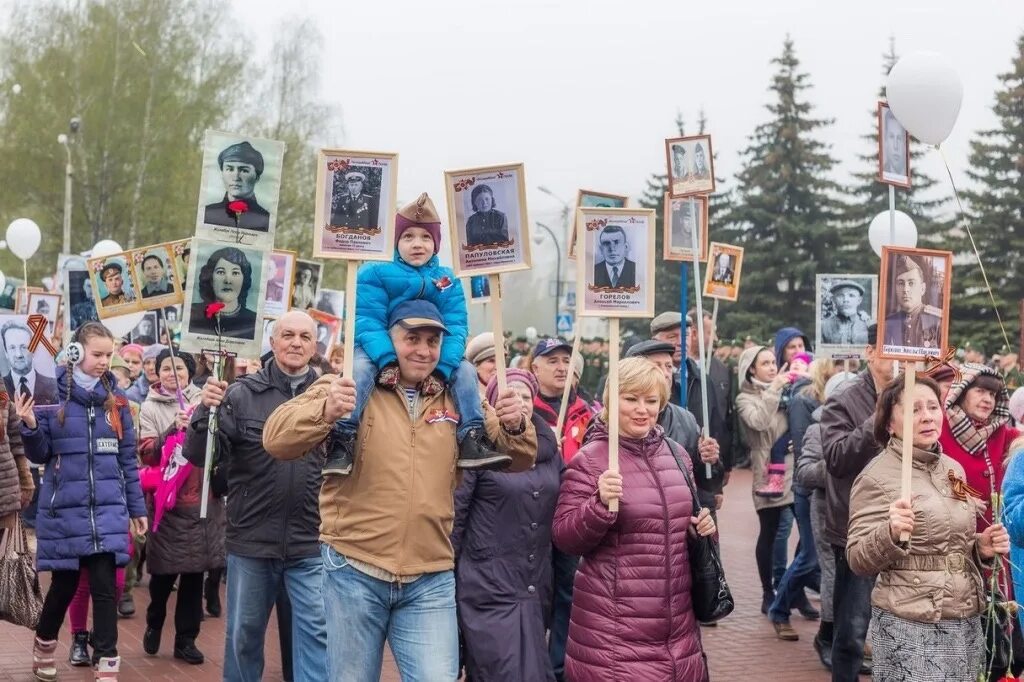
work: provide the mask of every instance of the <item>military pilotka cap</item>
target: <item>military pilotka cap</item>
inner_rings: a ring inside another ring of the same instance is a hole
[[[923,274],[923,268],[913,257],[902,255],[897,257],[895,273],[896,276],[915,270],[919,271]]]
[[[422,193],[414,202],[407,204],[398,210],[395,223],[395,244],[397,245],[404,231],[410,227],[419,227],[425,229],[431,235],[434,245],[434,255],[439,252],[441,235],[440,226],[440,218],[432,201],[426,193]]]
[[[434,304],[421,299],[405,301],[396,306],[389,317],[389,328],[398,325],[408,330],[421,329],[434,329],[448,334],[448,329],[444,325],[440,312]]]
[[[218,156],[218,164],[222,169],[225,162],[231,161],[244,163],[252,165],[255,169],[258,176],[261,175],[264,169],[264,160],[262,154],[258,151],[247,141],[232,145],[223,150]]]
[[[650,324],[651,335],[664,331],[670,330],[682,326],[682,316],[679,312],[673,311],[668,311],[660,314],[655,317]],[[690,324],[689,318],[686,325]]]
[[[101,279],[106,279],[108,271],[116,271],[117,274],[122,274],[123,270],[122,266],[119,263],[114,262],[104,265],[101,271],[100,276]]]
[[[855,289],[863,296],[865,292],[861,285],[851,280],[841,280],[832,285],[830,292],[834,294],[839,290],[843,288],[851,288]]]

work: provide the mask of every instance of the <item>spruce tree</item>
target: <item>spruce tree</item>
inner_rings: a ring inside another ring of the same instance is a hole
[[[816,118],[805,93],[811,88],[808,74],[801,71],[792,40],[787,35],[781,54],[771,61],[778,68],[769,88],[775,98],[766,106],[773,119],[757,127],[746,150],[726,228],[716,232],[724,241],[745,248],[739,303],[720,322],[722,336],[750,333],[761,339],[768,339],[781,326],[796,325],[810,336],[814,336],[815,274],[834,270],[840,213],[839,186],[829,177],[836,163],[827,146],[816,138],[816,134],[833,120]]]
[[[1002,85],[996,93],[993,109],[998,122],[995,128],[978,132],[971,144],[969,176],[972,186],[961,194],[971,207],[968,219],[1012,348],[1016,350],[1020,324],[1018,313],[1020,302],[1024,297],[1024,280],[1017,271],[1024,251],[1024,226],[1021,221],[1024,211],[1024,34],[1017,41],[1010,69],[998,77]],[[990,354],[1004,345],[1005,341],[975,255],[965,231],[959,229],[958,256],[953,273],[953,308],[950,342],[958,345],[969,339],[980,344]]]

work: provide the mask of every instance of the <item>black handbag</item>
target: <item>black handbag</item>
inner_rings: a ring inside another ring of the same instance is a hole
[[[993,594],[986,585],[986,607],[980,615],[986,655],[986,670],[1009,670],[1013,662],[1014,656],[1011,634],[1013,626],[1013,618],[1006,605],[1006,601],[998,588]]]
[[[735,603],[726,579],[720,557],[718,545],[712,537],[688,536],[688,551],[692,578],[691,595],[693,610],[698,621],[704,623],[716,622],[730,614],[734,609]],[[680,457],[673,442],[666,438],[666,442],[689,487],[693,501],[693,515],[697,517],[702,508],[696,487],[689,472]]]

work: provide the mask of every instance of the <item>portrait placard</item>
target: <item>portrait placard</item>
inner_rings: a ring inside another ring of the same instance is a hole
[[[32,291],[28,293],[27,310],[27,314],[36,314],[43,315],[47,321],[47,329],[46,333],[48,338],[53,338],[55,334],[57,325],[57,321],[61,312],[62,302],[62,296],[57,293]]]
[[[272,247],[277,218],[279,194],[285,148],[284,143],[233,133],[207,130],[204,137],[203,160],[195,233],[198,238],[225,242],[241,246],[259,245],[268,248]],[[245,202],[245,210],[237,213],[228,205],[238,201]]]
[[[159,342],[158,335],[157,313],[153,310],[145,313],[143,317],[129,335],[130,342],[146,347],[155,344]]]
[[[64,310],[65,320],[65,332],[72,332],[86,322],[99,320],[89,271],[65,270],[63,288],[65,300]]]
[[[715,242],[710,242],[709,247],[708,266],[705,270],[705,278],[702,296],[730,301],[738,300],[744,248]]]
[[[485,275],[469,277],[464,283],[464,288],[470,292],[470,303],[481,304],[487,303],[491,301],[490,278]]]
[[[184,293],[180,286],[180,279],[177,275],[175,263],[175,255],[173,243],[166,243],[134,250],[127,254],[127,259],[132,263],[134,280],[139,286],[140,310],[154,310],[168,306],[182,304],[184,297]]]
[[[911,185],[910,156],[909,147],[909,134],[895,116],[886,102],[880,101],[878,105],[877,115],[878,125],[878,157],[879,161],[878,180],[883,183],[909,189]]]
[[[29,313],[29,295],[32,293],[45,293],[45,289],[41,287],[34,287],[18,286],[16,294],[15,313],[24,315]]]
[[[28,315],[4,314],[0,316],[0,374],[3,378],[4,388],[9,396],[14,396],[16,392],[28,392],[34,400],[37,406],[57,406],[60,400],[55,374],[56,366],[54,357],[47,349],[45,344],[39,342],[34,351],[28,350],[33,334],[28,324]]]
[[[269,271],[264,296],[264,313],[266,317],[278,317],[284,314],[290,307],[294,287],[296,252],[273,249],[267,262]]]
[[[624,208],[628,206],[628,196],[612,194],[583,189],[578,190],[575,208],[587,207],[608,208]],[[576,260],[576,243],[577,233],[575,221],[572,221],[570,228],[568,256],[569,260]]]
[[[215,352],[218,348],[218,328],[223,350],[244,358],[258,357],[261,346],[262,328],[259,322],[263,317],[261,292],[265,290],[269,252],[253,246],[232,245],[196,238],[192,246],[193,275],[189,278],[183,310],[181,349],[192,352]],[[207,306],[214,303],[224,303],[220,318],[207,316]]]
[[[952,260],[952,252],[900,247],[882,246],[879,300],[881,307],[878,317],[878,342],[882,357],[888,359],[918,361],[929,355],[940,356],[948,347],[948,331],[950,315],[950,299]]]
[[[17,301],[17,290],[22,287],[24,283],[21,279],[11,277],[7,277],[2,291],[0,291],[0,310],[4,310],[14,312]]]
[[[314,306],[319,294],[321,285],[323,264],[316,261],[297,259],[295,269],[291,299],[291,308],[305,311]]]
[[[327,314],[332,315],[340,319],[344,319],[345,305],[345,291],[322,288],[319,293],[316,303],[314,307],[318,310]],[[340,338],[340,328],[339,330],[339,340]]]
[[[815,348],[819,357],[838,357],[844,359],[861,358],[868,341],[868,326],[877,321],[877,298],[878,276],[865,274],[817,274],[816,279],[816,337]]]
[[[260,357],[261,357],[271,352],[271,337],[277,317],[263,317],[261,321],[262,323],[262,339]]]
[[[396,210],[398,155],[391,153],[323,149],[318,152],[313,256],[319,258],[391,261],[394,251],[394,218]]]
[[[654,316],[655,234],[656,213],[653,209],[578,208],[576,221],[582,259],[577,268],[578,278],[577,291],[584,294],[577,298],[579,316],[621,317],[650,317]]]
[[[531,264],[530,237],[525,192],[526,183],[523,163],[445,172],[446,197],[453,254],[454,272],[459,276],[494,274],[529,269]]]
[[[329,314],[311,307],[307,312],[313,318],[317,325],[317,335],[316,339],[317,351],[321,356],[326,358],[332,347],[338,342],[341,335],[342,321],[340,317]]]
[[[713,157],[710,134],[693,136],[665,139],[670,195],[674,198],[680,198],[697,194],[712,194],[715,189],[715,179],[713,165]]]
[[[128,254],[124,252],[96,258],[91,258],[87,261],[92,287],[95,297],[98,316],[100,320],[140,311],[141,306],[137,293],[138,289],[130,266]]]
[[[697,228],[699,261],[703,262],[707,261],[709,200],[706,194],[677,199],[666,193],[664,198],[663,219],[663,259],[667,261],[693,262],[692,237],[695,223]]]

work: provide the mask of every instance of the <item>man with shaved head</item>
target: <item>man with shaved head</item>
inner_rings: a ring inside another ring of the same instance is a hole
[[[293,680],[327,679],[326,624],[322,594],[324,577],[318,538],[320,522],[318,496],[322,482],[323,448],[315,448],[288,462],[274,460],[262,447],[263,424],[276,408],[305,391],[318,378],[310,363],[316,348],[316,322],[303,311],[290,311],[276,321],[269,341],[273,357],[260,371],[240,377],[230,386],[211,377],[203,388],[201,405],[193,413],[183,454],[194,465],[203,466],[210,408],[217,407],[216,462],[221,471],[227,471],[228,519],[226,538],[228,584],[224,680],[232,682],[262,679],[264,665],[263,646],[269,616],[281,590],[286,590],[292,605]],[[355,408],[355,384],[350,380],[340,380],[335,388],[338,404]]]

